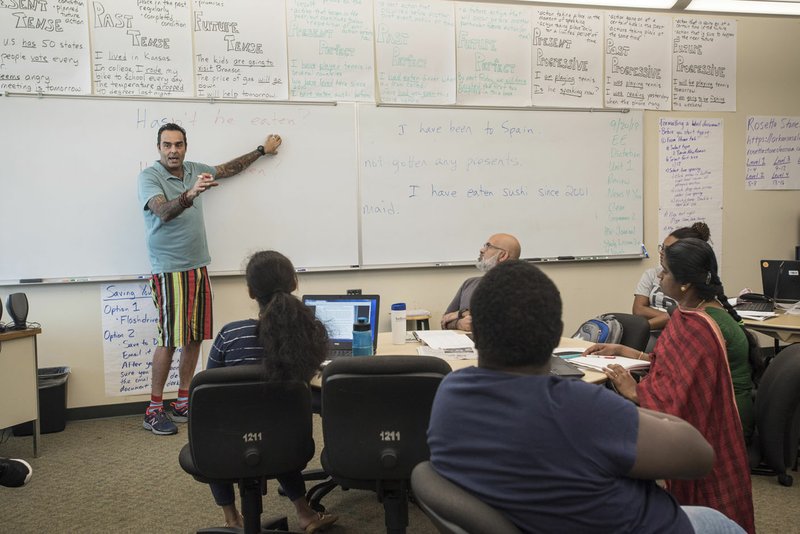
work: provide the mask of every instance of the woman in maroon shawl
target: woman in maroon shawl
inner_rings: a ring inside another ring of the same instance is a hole
[[[606,373],[620,393],[643,407],[678,416],[695,426],[711,444],[717,456],[711,474],[697,480],[666,480],[667,488],[682,505],[703,505],[719,510],[751,533],[755,532],[751,481],[740,419],[737,411],[724,340],[715,321],[702,310],[702,303],[692,302],[685,296],[690,285],[674,278],[670,270],[670,264],[677,264],[685,254],[715,254],[707,243],[694,239],[686,239],[677,242],[666,249],[662,261],[661,285],[664,292],[679,303],[659,338],[650,357],[650,372],[637,384],[628,372],[618,365],[610,365]],[[707,265],[717,265],[715,260]]]

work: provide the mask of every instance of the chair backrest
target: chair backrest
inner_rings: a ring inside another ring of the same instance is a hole
[[[198,473],[209,479],[232,480],[255,477],[272,477],[285,472],[303,469],[314,454],[314,448],[310,392],[307,384],[300,382],[265,382],[261,365],[245,365],[201,371],[195,376],[190,387],[190,411],[188,425],[189,445],[194,466]]]
[[[332,477],[354,480],[408,480],[415,465],[428,459],[427,432],[433,398],[441,380],[452,369],[440,358],[421,356],[377,356],[373,357],[335,359],[324,368],[322,383],[322,422],[324,439],[323,466]]]
[[[797,452],[799,438],[797,422],[800,415],[800,344],[794,344],[785,348],[774,357],[762,375],[755,399],[755,414],[758,442],[764,462],[774,469],[780,471],[793,465]]]
[[[615,313],[613,314],[621,324],[623,329],[622,336],[620,343],[643,352],[646,348],[650,337],[650,326],[648,320],[642,316],[626,313]]]
[[[416,501],[420,507],[431,520],[439,532],[446,534],[520,534],[520,530],[504,515],[457,485],[444,478],[435,471],[428,461],[419,464],[413,469],[411,483]]]

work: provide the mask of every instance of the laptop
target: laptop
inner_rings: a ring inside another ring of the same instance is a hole
[[[762,259],[760,263],[763,290],[763,294],[773,298],[775,302],[793,303],[800,301],[800,261],[794,260],[766,260]]]
[[[304,304],[313,310],[316,316],[326,327],[331,344],[328,359],[332,359],[343,356],[352,356],[353,326],[359,317],[366,317],[369,321],[374,354],[377,346],[380,295],[304,295],[302,299]]]
[[[567,378],[582,378],[585,374],[573,364],[554,354],[551,359],[551,365],[550,374]]]

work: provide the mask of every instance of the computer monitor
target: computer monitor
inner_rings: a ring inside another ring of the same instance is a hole
[[[313,309],[316,317],[326,326],[333,350],[347,350],[352,349],[353,333],[353,325],[361,316],[369,319],[374,352],[377,346],[379,311],[380,296],[376,295],[303,295],[303,303]]]
[[[774,299],[779,302],[795,302],[800,301],[800,261],[796,260],[768,260],[762,259],[760,263],[763,289],[763,294]]]

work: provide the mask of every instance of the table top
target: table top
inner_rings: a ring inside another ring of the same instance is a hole
[[[781,310],[777,310],[778,315],[774,317],[769,318],[762,321],[744,318],[744,322],[749,326],[762,326],[772,328],[779,328],[789,330],[800,330],[800,315],[789,314],[785,313]]]
[[[408,341],[401,345],[396,345],[392,343],[392,339],[391,332],[383,332],[378,334],[378,343],[376,352],[376,356],[397,355],[418,355],[417,349],[423,344],[417,341]],[[562,337],[558,347],[563,348],[567,348],[584,349],[592,344],[582,340]],[[597,371],[586,369],[580,369],[586,374],[581,380],[591,383],[602,383],[606,381],[606,377],[604,373]],[[453,370],[456,370],[472,366],[477,365],[477,358],[473,359],[446,359],[447,362]],[[319,387],[322,382],[319,375],[310,382],[312,386]]]
[[[792,343],[800,342],[800,315],[786,314],[781,310],[777,310],[778,315],[762,321],[750,319],[743,319],[745,325],[749,328],[765,334],[770,335],[785,342]]]
[[[41,328],[35,327],[37,328],[29,328],[21,330],[7,330],[4,332],[0,333],[0,341],[8,341],[14,339],[33,336],[41,333]]]

